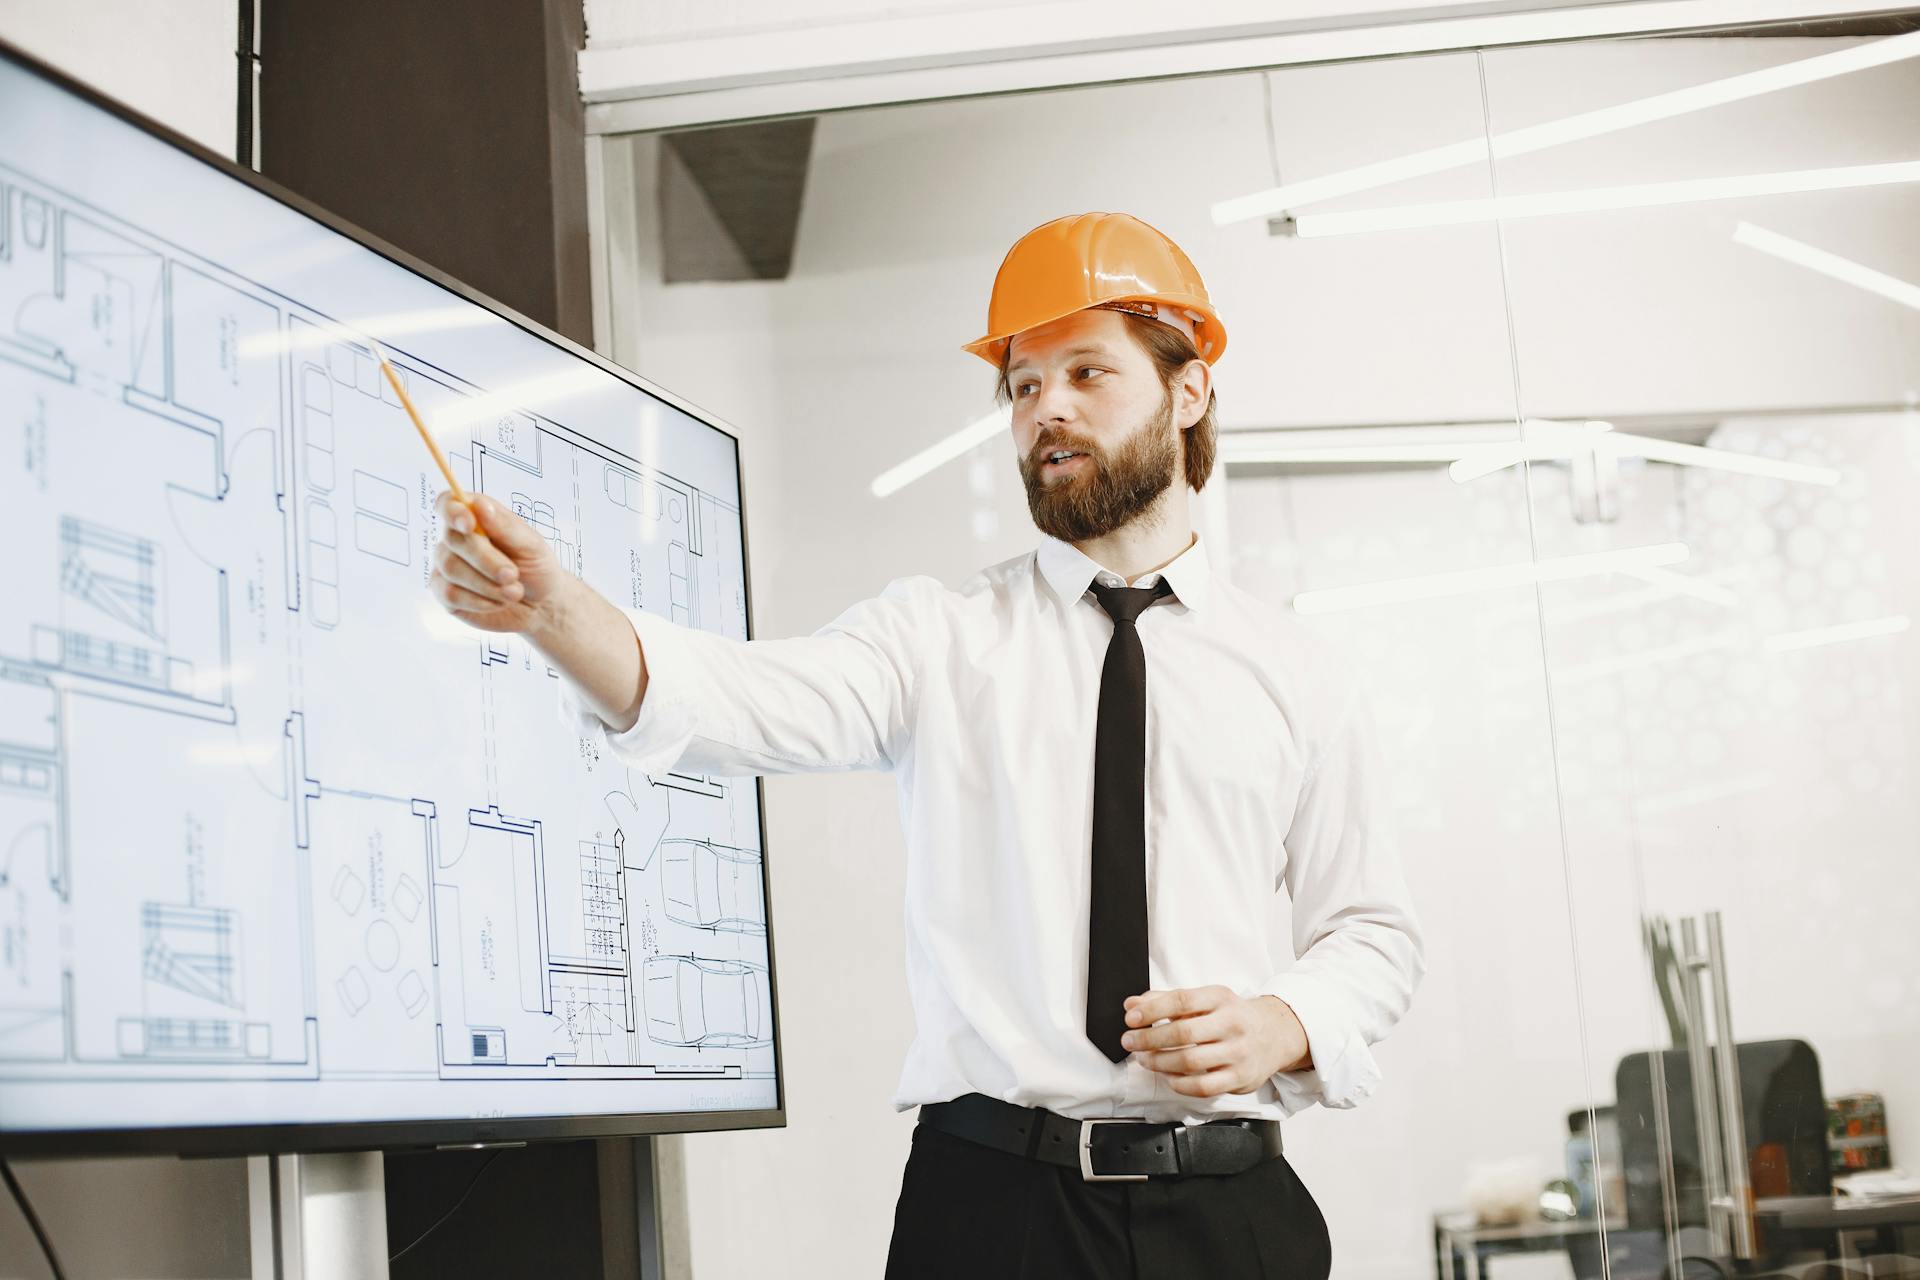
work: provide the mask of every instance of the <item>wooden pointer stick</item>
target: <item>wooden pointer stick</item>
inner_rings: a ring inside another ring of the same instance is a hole
[[[467,503],[467,497],[453,473],[447,458],[424,424],[396,372],[378,343],[369,339],[386,378],[396,393],[402,405],[445,478],[455,499],[463,504]]]

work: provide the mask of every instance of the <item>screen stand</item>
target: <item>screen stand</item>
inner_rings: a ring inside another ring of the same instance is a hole
[[[250,1227],[253,1276],[278,1280],[385,1280],[389,1273],[383,1155],[377,1152],[249,1157]]]

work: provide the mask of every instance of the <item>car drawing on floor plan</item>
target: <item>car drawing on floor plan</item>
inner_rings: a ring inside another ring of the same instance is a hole
[[[767,968],[740,961],[672,955],[649,957],[644,966],[643,996],[647,1033],[656,1043],[691,1046],[739,1048],[770,1044],[772,1032],[772,997]]]
[[[674,838],[660,841],[662,896],[668,918],[677,923],[720,932],[764,936],[767,928],[761,853],[755,851],[698,840]]]

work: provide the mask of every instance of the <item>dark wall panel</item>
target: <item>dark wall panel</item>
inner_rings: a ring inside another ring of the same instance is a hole
[[[542,1280],[605,1280],[595,1146],[592,1142],[536,1143],[525,1148],[488,1152],[388,1153],[385,1164],[389,1250],[401,1251],[458,1205],[458,1210],[390,1267],[391,1280],[431,1280],[437,1276],[485,1280],[496,1277],[538,1277]]]
[[[264,174],[584,345],[591,342],[583,120],[574,62],[584,32],[579,0],[267,0],[261,18],[261,161]]]

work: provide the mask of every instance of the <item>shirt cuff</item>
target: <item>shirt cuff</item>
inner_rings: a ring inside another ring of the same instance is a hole
[[[1332,1108],[1352,1108],[1372,1093],[1382,1077],[1376,1061],[1346,1008],[1345,998],[1337,988],[1319,974],[1295,971],[1281,972],[1260,987],[1253,995],[1275,995],[1290,1007],[1306,1032],[1313,1066],[1303,1070],[1277,1072],[1270,1078],[1287,1115],[1316,1103]]]
[[[634,628],[647,671],[647,688],[633,727],[615,733],[584,701],[575,683],[563,673],[559,675],[559,715],[580,737],[603,741],[611,755],[629,768],[646,773],[666,773],[676,765],[694,738],[695,706],[691,692],[699,677],[691,672],[698,662],[684,628],[638,609],[622,609]]]

